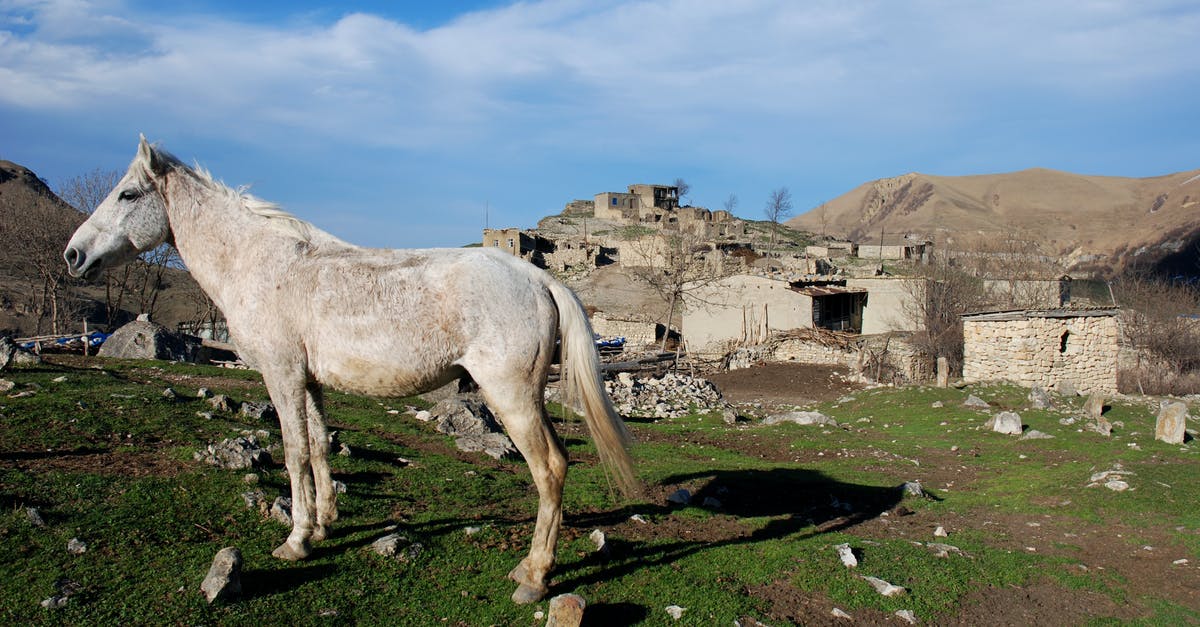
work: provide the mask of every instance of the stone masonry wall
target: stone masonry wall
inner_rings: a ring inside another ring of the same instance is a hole
[[[1080,392],[1098,391],[1115,394],[1117,385],[1118,334],[1117,319],[1111,316],[1047,317],[1030,316],[1019,320],[964,320],[964,352],[963,379],[969,382],[984,381],[1009,381],[1028,387],[1038,385],[1055,390],[1064,382],[1070,382]]]

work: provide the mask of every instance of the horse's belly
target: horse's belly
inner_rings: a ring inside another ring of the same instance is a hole
[[[410,366],[393,361],[348,358],[316,369],[316,377],[319,382],[345,392],[375,396],[405,396],[432,390],[462,375],[461,369],[451,366],[415,369]]]

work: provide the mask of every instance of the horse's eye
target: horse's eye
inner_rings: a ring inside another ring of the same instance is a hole
[[[128,201],[136,200],[144,195],[144,192],[140,189],[135,188],[122,191],[119,195],[119,200]]]

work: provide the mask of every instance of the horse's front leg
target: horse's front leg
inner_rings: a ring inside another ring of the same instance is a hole
[[[323,393],[319,384],[312,382],[307,386],[306,399],[307,434],[309,447],[311,467],[315,488],[316,519],[311,540],[316,541],[324,540],[328,536],[330,526],[338,517],[335,491],[333,485],[329,462],[330,445],[324,418]]]
[[[306,415],[307,411],[306,390],[303,377],[291,377],[273,376],[264,371],[263,376],[278,413],[282,435],[285,460],[291,487],[293,528],[285,543],[275,549],[272,554],[277,558],[293,561],[306,558],[311,552],[310,540],[314,532],[315,493]]]

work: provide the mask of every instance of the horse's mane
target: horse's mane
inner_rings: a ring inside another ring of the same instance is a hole
[[[279,233],[295,237],[301,241],[314,245],[329,244],[347,244],[334,236],[282,209],[279,205],[256,197],[249,193],[246,187],[232,188],[220,181],[215,179],[209,171],[198,164],[188,166],[172,154],[154,145],[152,149],[156,157],[160,158],[174,170],[189,174],[211,192],[222,195],[249,213],[266,219],[267,226]],[[149,168],[145,168],[145,176],[149,176]]]

